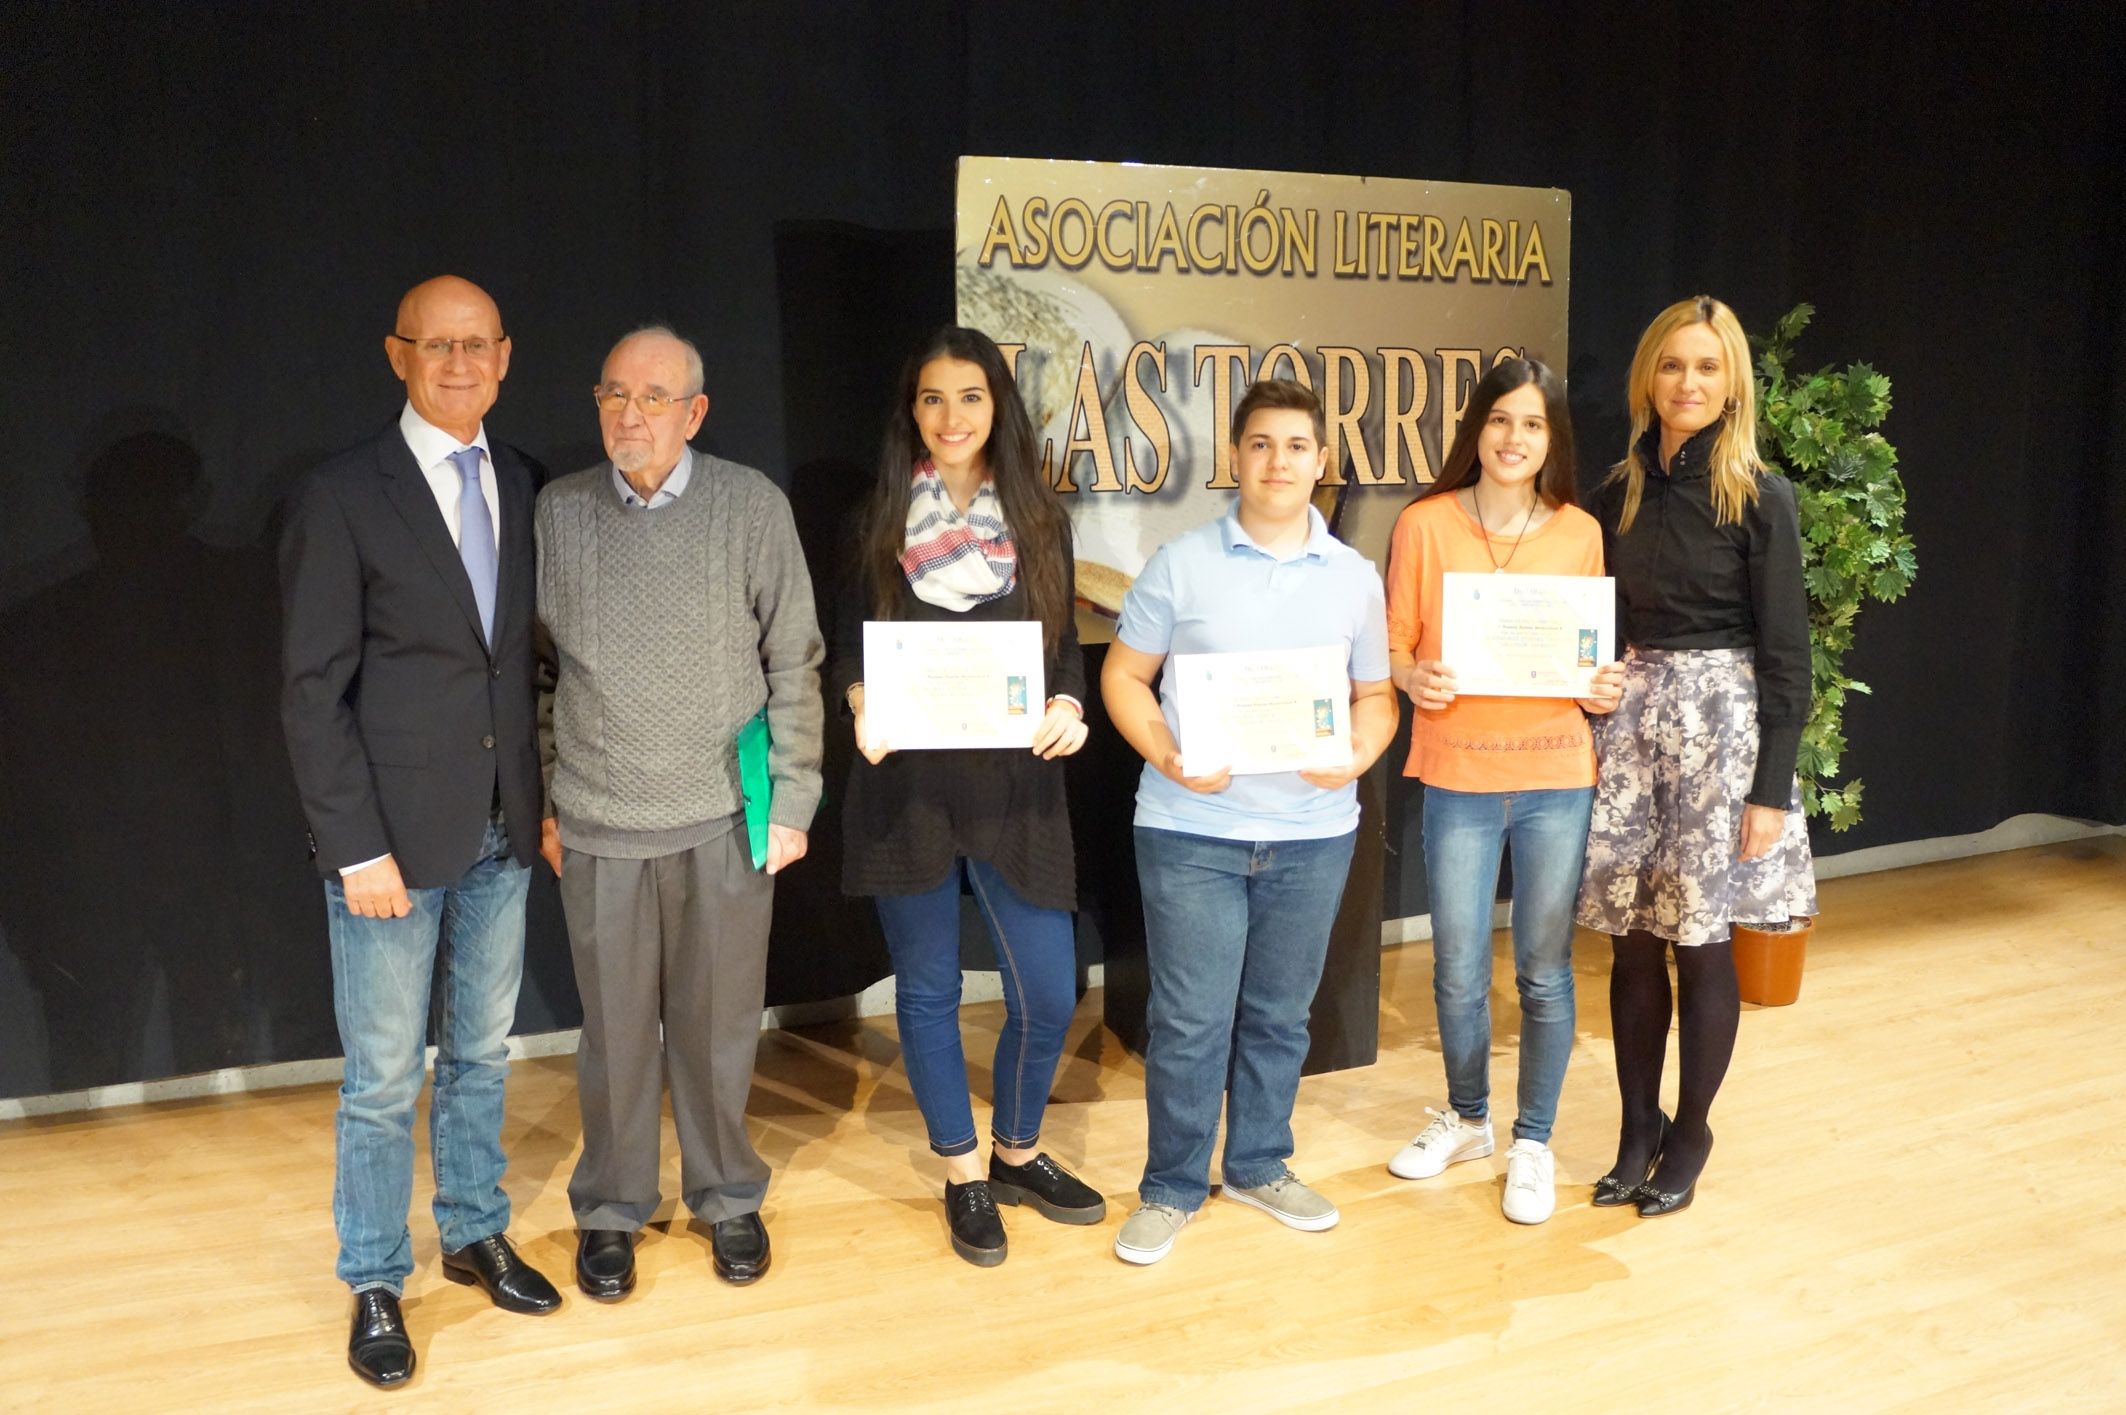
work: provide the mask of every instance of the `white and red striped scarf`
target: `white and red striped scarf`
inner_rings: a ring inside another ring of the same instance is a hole
[[[991,479],[985,479],[964,515],[955,507],[932,461],[925,457],[913,470],[901,563],[912,590],[925,603],[956,612],[1006,596],[1014,586],[1017,554]]]

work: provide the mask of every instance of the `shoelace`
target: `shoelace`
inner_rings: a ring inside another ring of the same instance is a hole
[[[959,1203],[978,1212],[995,1213],[995,1207],[992,1195],[986,1184],[971,1183],[960,1190]]]
[[[1450,1137],[1462,1123],[1459,1114],[1438,1111],[1428,1106],[1425,1113],[1434,1117],[1413,1143],[1421,1147],[1427,1147],[1436,1140]]]
[[[1534,1191],[1540,1188],[1540,1167],[1537,1155],[1526,1151],[1511,1151],[1508,1157],[1507,1187]]]

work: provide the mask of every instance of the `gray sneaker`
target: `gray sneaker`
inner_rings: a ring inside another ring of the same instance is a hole
[[[1265,1185],[1244,1189],[1227,1183],[1222,1190],[1227,1197],[1264,1211],[1290,1227],[1304,1231],[1320,1231],[1334,1227],[1341,1216],[1332,1202],[1300,1182],[1288,1169],[1283,1176]]]
[[[1167,1205],[1145,1203],[1135,1210],[1121,1227],[1114,1244],[1116,1255],[1123,1260],[1138,1265],[1156,1263],[1168,1253],[1178,1232],[1191,1220],[1192,1214]]]

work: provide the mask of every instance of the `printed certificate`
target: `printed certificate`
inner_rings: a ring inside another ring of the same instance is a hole
[[[1613,577],[1448,572],[1442,575],[1442,660],[1455,671],[1457,694],[1577,698],[1588,695],[1595,669],[1616,657]]]
[[[1039,621],[969,623],[872,621],[863,624],[865,729],[869,741],[900,750],[1030,747],[1045,711],[1044,650]]]
[[[1224,767],[1237,776],[1348,766],[1352,759],[1349,726],[1351,695],[1347,647],[1335,645],[1288,650],[1174,655],[1170,663],[1185,775],[1209,775]]]

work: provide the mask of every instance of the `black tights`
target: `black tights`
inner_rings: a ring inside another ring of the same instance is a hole
[[[1637,931],[1612,939],[1614,950],[1610,1003],[1623,1122],[1618,1157],[1610,1176],[1626,1184],[1637,1182],[1660,1149],[1659,1189],[1678,1193],[1697,1180],[1713,1146],[1708,1115],[1731,1060],[1739,1018],[1739,995],[1730,942],[1674,948],[1680,996],[1680,1079],[1677,1109],[1664,1143],[1661,1139],[1660,1091],[1671,1012],[1667,942],[1648,933]]]

